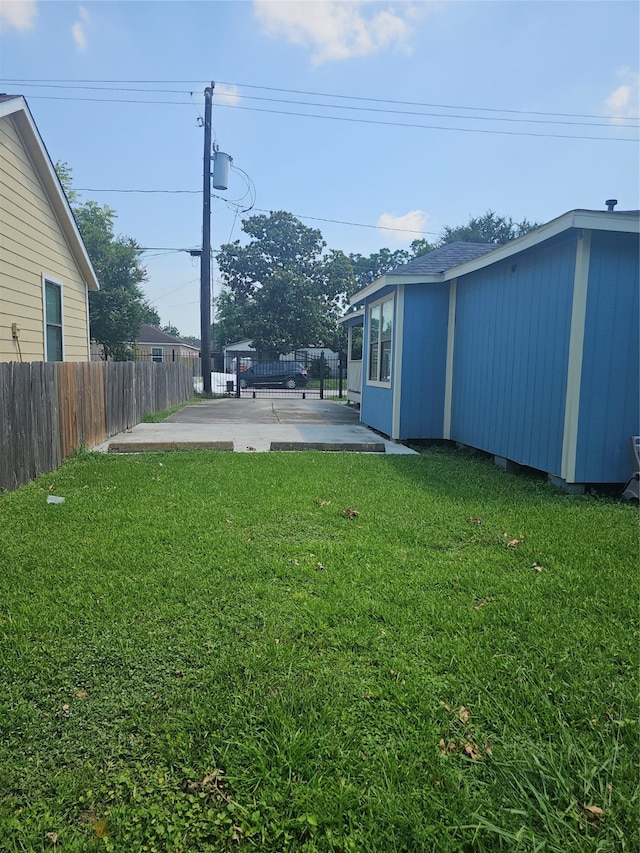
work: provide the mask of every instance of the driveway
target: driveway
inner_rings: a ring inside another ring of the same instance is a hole
[[[359,422],[359,411],[342,403],[323,400],[239,398],[235,397],[198,402],[184,407],[161,423],[136,425],[133,429],[112,437],[98,449],[116,452],[135,452],[196,447],[243,452],[264,452],[272,450],[302,450],[307,449],[414,454],[412,450],[403,445],[386,439]]]

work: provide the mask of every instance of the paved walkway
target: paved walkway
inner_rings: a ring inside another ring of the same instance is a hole
[[[264,452],[272,450],[302,450],[306,449],[343,450],[358,452],[384,452],[394,454],[414,454],[413,450],[403,445],[386,439],[359,422],[359,411],[342,403],[328,401],[275,398],[226,398],[200,402],[186,406],[161,423],[153,424],[140,423],[130,430],[112,437],[96,449],[123,452],[174,449],[185,447],[200,447],[241,452]]]

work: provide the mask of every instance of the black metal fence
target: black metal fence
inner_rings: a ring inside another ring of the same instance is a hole
[[[239,397],[290,397],[323,399],[328,398],[341,398],[346,390],[346,356],[342,353],[334,353],[322,351],[316,355],[304,350],[279,357],[267,351],[238,351],[226,354],[224,391]],[[215,357],[213,363],[221,363]]]

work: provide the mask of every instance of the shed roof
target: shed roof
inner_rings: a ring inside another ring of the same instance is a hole
[[[33,119],[25,99],[20,95],[9,95],[2,93],[0,97],[0,120],[7,118],[12,121],[31,160],[49,201],[50,206],[65,236],[78,268],[89,290],[99,290],[99,284],[72,211],[51,159]]]
[[[495,249],[500,244],[492,244],[461,241],[456,241],[440,247],[405,264],[390,270],[386,275],[413,275],[417,274],[438,275],[453,267],[474,259]]]

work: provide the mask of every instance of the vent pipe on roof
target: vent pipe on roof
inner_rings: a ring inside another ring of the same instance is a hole
[[[612,212],[617,204],[618,204],[618,200],[616,199],[609,199],[604,202],[606,203],[608,212]]]

